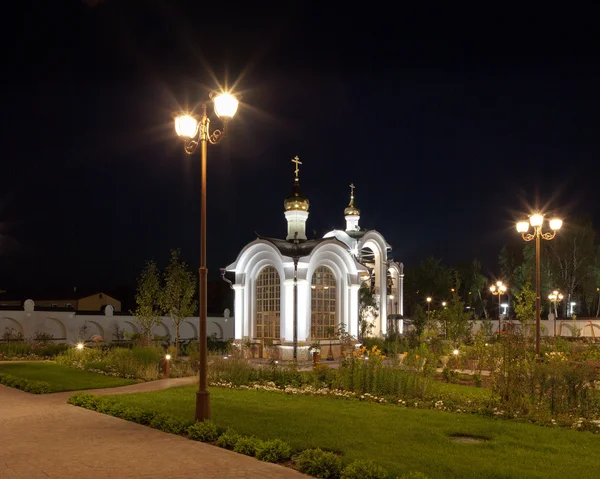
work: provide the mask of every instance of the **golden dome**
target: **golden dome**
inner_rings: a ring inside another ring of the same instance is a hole
[[[350,186],[351,190],[350,201],[348,207],[345,208],[344,213],[345,216],[360,216],[360,211],[354,204],[354,189],[355,187],[352,183]]]
[[[345,216],[360,216],[360,210],[352,205],[349,205],[349,206],[345,208],[344,213]]]
[[[300,190],[298,179],[296,179],[294,183],[292,194],[284,200],[284,207],[285,211],[297,210],[298,211],[308,211],[309,205],[309,200],[304,196]]]

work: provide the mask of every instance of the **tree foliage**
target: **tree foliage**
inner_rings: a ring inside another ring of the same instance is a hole
[[[461,299],[459,292],[461,283],[458,273],[455,273],[454,280],[454,288],[450,299],[445,308],[441,311],[440,318],[445,330],[448,339],[452,340],[455,346],[459,345],[463,342],[467,340],[470,335],[472,324],[469,320],[471,316],[465,309],[465,304]]]
[[[363,282],[359,290],[359,336],[361,339],[369,335],[374,327],[376,318],[379,316],[379,306],[376,298],[368,284],[368,282]]]
[[[521,288],[518,294],[515,298],[514,310],[517,318],[523,326],[523,332],[530,328],[535,318],[536,300],[536,292],[531,287],[531,283],[526,282]]]
[[[164,284],[164,288],[161,295],[161,310],[170,317],[175,327],[175,357],[178,357],[179,345],[179,332],[181,324],[186,318],[193,316],[196,309],[197,304],[194,298],[196,290],[196,281],[195,276],[192,272],[188,270],[188,265],[180,259],[180,249],[171,250],[171,259],[163,275]]]
[[[416,311],[414,308],[418,305],[424,304],[426,297],[431,296],[436,302],[440,302],[449,298],[453,282],[453,270],[442,263],[441,259],[436,259],[432,257],[428,257],[420,263],[418,267],[413,269],[407,270],[405,280],[405,300],[411,311]]]
[[[145,341],[148,346],[151,342],[152,332],[154,328],[162,322],[161,317],[161,292],[160,275],[155,261],[148,261],[138,280],[138,284],[136,298],[136,308],[134,315],[143,335]]]

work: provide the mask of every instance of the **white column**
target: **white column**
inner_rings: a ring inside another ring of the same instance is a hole
[[[311,290],[308,280],[304,279],[298,279],[298,341],[306,341],[308,338],[310,330],[311,302],[310,294]]]
[[[293,296],[294,292],[294,279],[285,279],[283,282],[282,299],[285,299],[282,302],[281,320],[281,335],[285,340],[289,342],[293,341],[293,330],[294,312],[293,308],[294,304]]]
[[[348,328],[348,332],[353,336],[358,337],[359,311],[359,299],[358,294],[360,285],[356,284],[351,284],[349,292],[350,300],[350,311]]]
[[[403,265],[404,264],[400,263],[400,272],[399,299],[399,314],[404,315],[403,308],[403,304],[404,280]]]
[[[385,260],[382,256],[380,271],[380,315],[381,335],[385,335],[387,332],[387,269],[387,265]]]
[[[237,340],[242,340],[244,335],[243,327],[245,320],[243,296],[244,298],[244,285],[234,284],[233,288],[235,292],[234,301],[234,338]]]

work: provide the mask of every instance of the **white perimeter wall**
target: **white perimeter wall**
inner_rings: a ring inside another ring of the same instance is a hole
[[[0,310],[0,337],[7,327],[22,332],[25,338],[32,338],[37,331],[53,335],[57,342],[76,343],[80,338],[80,328],[86,323],[88,327],[87,335],[88,339],[93,335],[100,335],[107,342],[112,342],[115,338],[113,337],[114,325],[118,324],[120,329],[132,333],[139,332],[134,316],[113,316],[109,314],[87,315],[78,315],[74,312],[62,311],[6,311]],[[207,336],[215,334],[218,339],[228,340],[234,338],[234,317],[207,317]],[[180,327],[180,339],[198,338],[198,316],[184,320]],[[160,336],[170,334],[173,340],[175,336],[175,331],[172,320],[168,317],[163,317],[161,324],[152,331]]]

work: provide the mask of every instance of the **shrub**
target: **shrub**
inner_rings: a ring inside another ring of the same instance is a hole
[[[51,389],[49,383],[42,381],[37,381],[20,378],[4,373],[0,373],[0,384],[22,390],[29,393],[36,394],[46,394],[51,392]]]
[[[291,448],[288,444],[281,440],[275,439],[276,440],[264,441],[256,448],[256,458],[262,461],[269,462],[280,462],[289,459],[291,456]]]
[[[233,450],[241,436],[231,428],[229,428],[218,438],[217,443],[218,446],[223,448]]]
[[[369,460],[356,460],[345,467],[342,473],[341,479],[386,479],[388,476],[388,472],[373,461]]]
[[[429,479],[429,476],[425,475],[425,474],[418,471],[412,471],[399,477],[398,479]]]
[[[197,422],[188,427],[188,435],[190,439],[203,442],[214,442],[219,438],[218,430],[216,424],[209,420],[207,421]]]
[[[234,448],[234,452],[250,456],[255,456],[258,450],[262,445],[262,441],[255,437],[240,437],[237,442]]]
[[[183,434],[186,430],[187,424],[183,421],[174,417],[167,415],[160,414],[156,414],[150,423],[150,427],[169,433],[174,434]]]
[[[315,449],[308,449],[295,456],[294,460],[300,472],[322,479],[335,479],[340,477],[342,468],[342,463],[340,458],[332,452],[327,452],[317,448]]]

